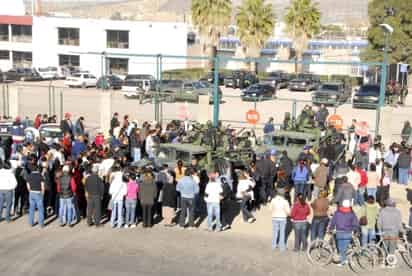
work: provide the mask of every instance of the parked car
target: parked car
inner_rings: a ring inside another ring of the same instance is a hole
[[[37,81],[41,80],[41,76],[34,70],[30,68],[14,68],[4,73],[6,76],[6,80],[23,81]]]
[[[210,102],[214,101],[213,100],[213,86],[206,82],[196,81],[171,80],[163,80],[160,85],[160,90],[162,94],[168,102],[182,101],[195,102],[199,102],[199,95],[210,95]],[[218,91],[221,98],[222,92],[220,87]]]
[[[49,123],[47,124],[43,124],[37,129],[33,127],[29,127],[25,129],[25,136],[33,138],[35,140],[44,138],[46,144],[51,145],[54,143],[60,143],[60,142],[63,138],[64,134],[62,130],[61,129],[59,124],[55,124]]]
[[[339,82],[327,82],[321,84],[317,91],[312,94],[312,100],[313,104],[317,104],[334,105],[345,102],[350,99],[351,95],[352,89],[349,83]]]
[[[272,86],[277,90],[285,88],[287,88],[289,83],[290,77],[288,76],[291,76],[283,71],[273,71],[275,72],[270,72],[267,77],[264,78],[259,80],[259,83],[271,85]]]
[[[120,78],[114,75],[106,75],[108,76],[103,76],[98,79],[97,82],[96,87],[100,89],[121,89],[123,84],[123,80]]]
[[[76,73],[71,76],[66,78],[66,80],[64,84],[69,87],[83,87],[81,88],[95,87],[97,83],[97,78],[93,75],[89,73],[85,73],[83,72],[81,73]]]
[[[57,67],[39,67],[35,68],[36,71],[40,76],[42,80],[50,80],[57,79],[58,77],[58,71]]]
[[[268,84],[262,84],[258,83],[260,84],[254,84],[242,91],[242,93],[241,97],[243,101],[261,101],[265,100],[274,99],[276,96],[276,88]]]
[[[250,72],[246,71],[243,71],[237,70],[235,71],[234,71],[229,75],[224,78],[224,83],[225,87],[231,87],[235,89],[238,88],[243,89],[253,84],[258,83],[258,79],[256,75]]]
[[[320,80],[318,76],[311,74],[299,74],[296,78],[291,80],[288,87],[290,91],[309,91],[316,90],[320,84]]]
[[[200,81],[206,81],[210,83],[214,83],[214,72],[208,72],[207,75],[201,78]],[[221,72],[218,72],[218,85],[224,85],[225,74]]]
[[[141,101],[146,97],[150,96],[151,91],[156,89],[155,88],[155,84],[156,84],[153,76],[149,75],[127,75],[123,83],[121,88],[123,95],[127,98],[139,98]]]
[[[356,92],[353,98],[352,103],[353,108],[364,108],[375,109],[377,108],[379,104],[380,92],[380,85],[374,84],[368,84],[366,85],[362,85]]]

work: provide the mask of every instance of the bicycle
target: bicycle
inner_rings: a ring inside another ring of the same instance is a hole
[[[398,262],[398,256],[400,256],[408,267],[412,269],[412,244],[408,242],[407,232],[412,232],[412,228],[404,225],[404,229],[400,233],[399,237],[389,238],[384,238],[384,232],[378,233],[376,234],[381,237],[377,244],[368,244],[366,247],[376,256],[378,265],[383,266],[387,265],[391,266],[395,266]],[[396,248],[394,253],[390,254],[388,246],[384,241],[392,240],[396,241]]]
[[[309,246],[307,252],[307,256],[310,262],[317,265],[322,266],[328,265],[332,263],[336,263],[336,264],[340,262],[340,257],[337,249],[336,240],[335,234],[329,233],[329,239],[312,241]],[[347,257],[349,268],[355,272],[359,272],[373,269],[377,261],[375,255],[367,248],[362,248],[358,238],[353,232],[352,237],[352,241],[346,253]]]

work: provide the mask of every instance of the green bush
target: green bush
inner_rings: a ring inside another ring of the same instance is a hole
[[[166,70],[162,72],[162,78],[166,80],[171,79],[176,80],[197,80],[206,75],[208,71],[207,69],[203,68],[189,68],[187,69],[178,69]]]

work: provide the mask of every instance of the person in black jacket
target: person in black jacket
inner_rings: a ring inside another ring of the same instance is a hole
[[[112,137],[113,136],[113,132],[115,128],[120,126],[120,122],[118,118],[118,114],[116,111],[113,115],[113,116],[110,123],[110,128],[109,133]]]
[[[100,226],[101,215],[102,201],[104,195],[105,187],[103,182],[101,178],[97,175],[98,171],[98,167],[92,167],[92,174],[87,177],[85,185],[87,201],[87,222],[89,226],[95,225],[96,227]]]
[[[177,200],[177,195],[175,181],[174,176],[173,178],[169,171],[168,165],[164,164],[161,172],[159,173],[158,180],[163,182],[162,189],[162,209],[163,221],[165,226],[174,226],[173,220],[175,217],[175,211]]]
[[[64,118],[65,119],[61,121],[60,126],[61,129],[63,133],[67,133],[66,132],[70,133],[72,140],[74,137],[73,128],[73,124],[71,120],[71,114],[69,113],[65,113]]]

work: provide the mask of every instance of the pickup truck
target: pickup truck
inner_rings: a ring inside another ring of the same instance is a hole
[[[290,78],[288,74],[282,71],[273,71],[275,72],[270,72],[267,77],[263,78],[259,80],[259,83],[263,84],[267,84],[272,86],[273,87],[277,90],[285,88],[287,88],[289,83]]]
[[[327,82],[320,85],[319,89],[312,94],[312,100],[313,104],[317,104],[318,105],[322,104],[329,105],[335,105],[346,102],[351,96],[351,86],[342,82]]]
[[[211,103],[213,100],[213,87],[210,83],[202,81],[193,81],[171,80],[164,80],[158,85],[160,86],[161,96],[164,97],[167,102],[183,101],[199,103],[199,95],[209,95]],[[219,87],[219,94],[221,98],[222,92]]]

